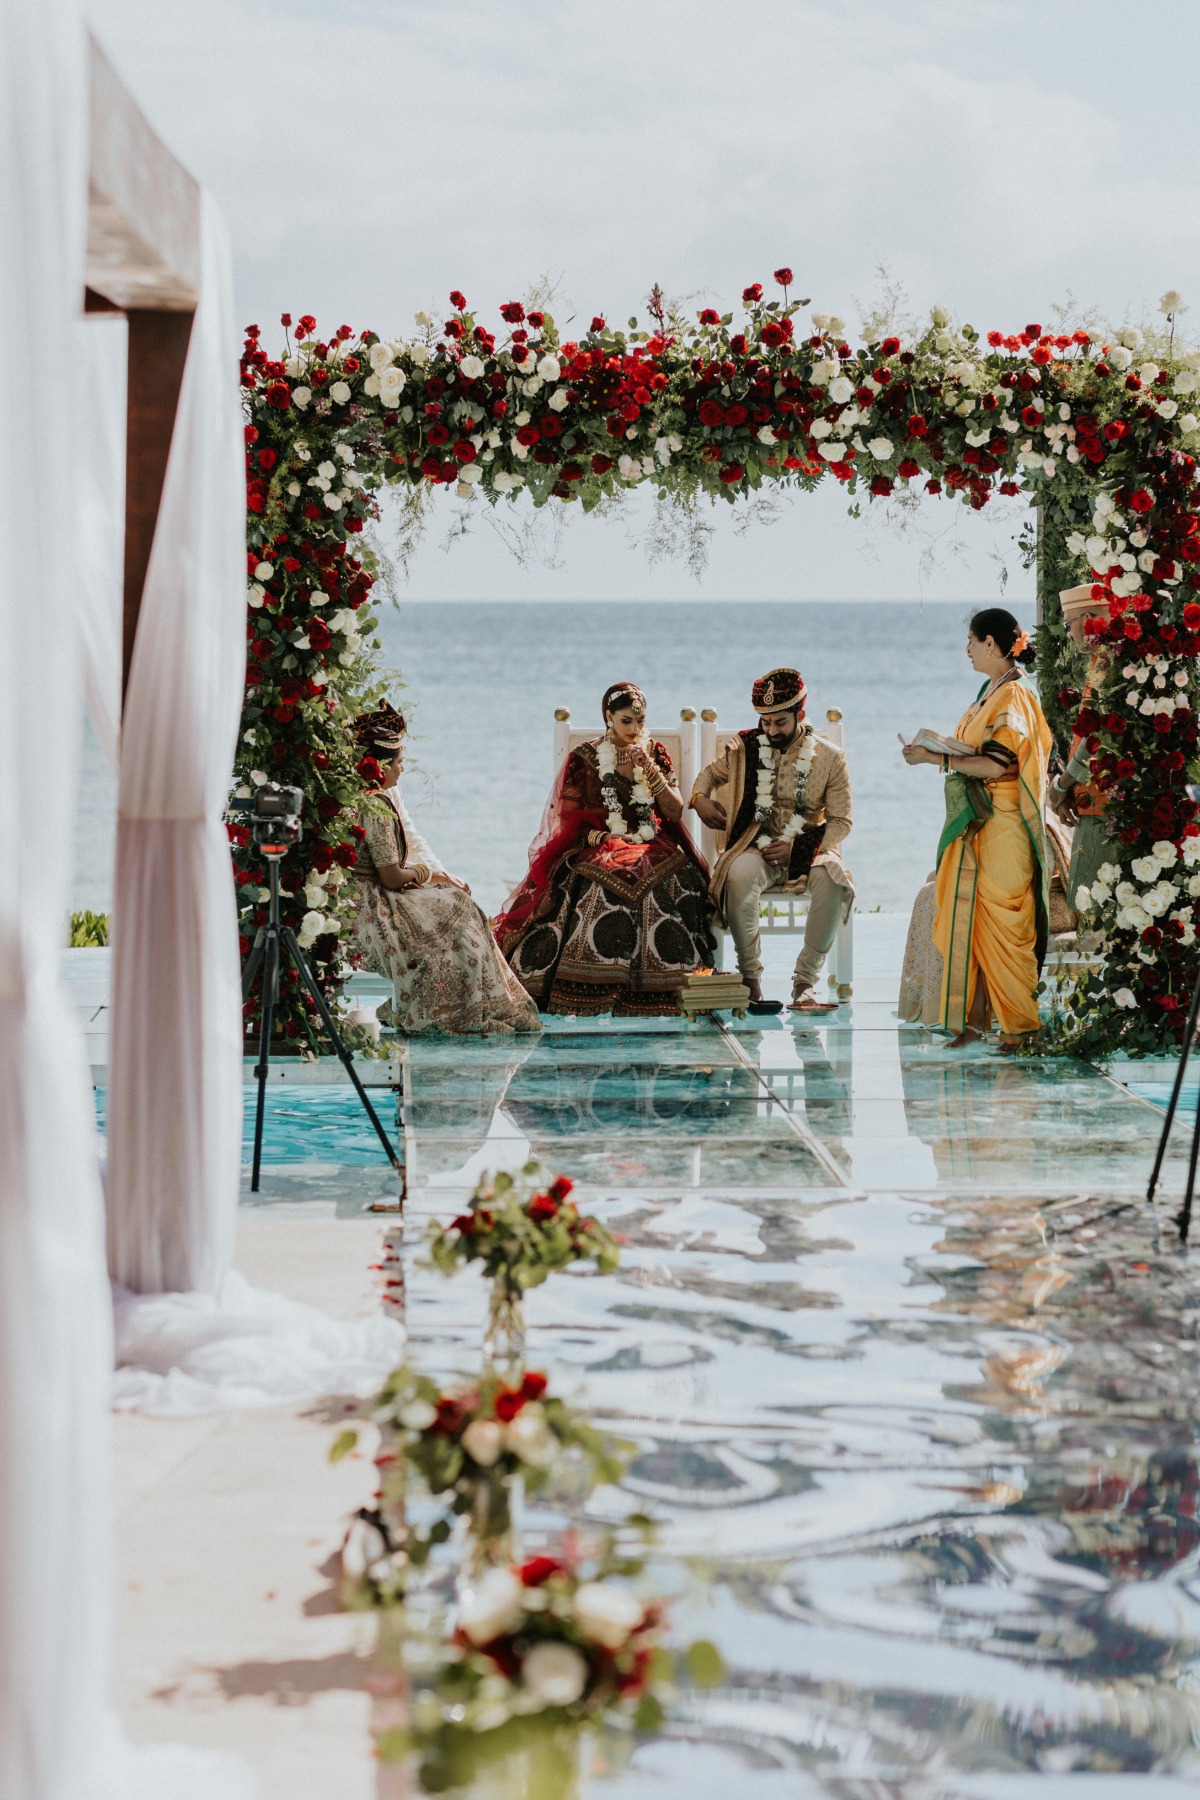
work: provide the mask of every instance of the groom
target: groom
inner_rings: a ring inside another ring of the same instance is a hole
[[[836,1010],[816,998],[814,988],[843,917],[848,915],[854,899],[853,881],[841,862],[840,846],[852,828],[851,788],[843,750],[817,734],[805,719],[806,688],[797,669],[775,669],[754,684],[751,703],[759,717],[759,727],[739,732],[721,757],[699,772],[690,803],[703,822],[723,835],[723,845],[710,880],[712,896],[734,939],[739,969],[750,990],[752,1011],[779,1011],[779,1003],[763,1002],[761,987],[760,897],[765,890],[810,896],[804,942],[795,966],[791,1011],[803,1014]],[[724,804],[712,796],[721,789],[728,790]]]

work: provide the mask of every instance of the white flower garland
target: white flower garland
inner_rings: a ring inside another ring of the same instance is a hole
[[[606,822],[609,836],[625,840],[650,842],[658,835],[653,819],[654,797],[647,783],[645,769],[639,765],[635,769],[631,796],[632,808],[640,823],[631,832],[626,826],[624,810],[615,783],[617,763],[617,748],[607,735],[596,748],[602,796],[607,812]],[[645,739],[639,739],[638,744],[645,749]]]
[[[756,787],[755,821],[760,831],[755,843],[761,848],[777,840],[769,825],[777,800],[776,786],[781,753],[774,749],[769,738],[761,733],[758,737],[759,759]],[[807,825],[801,807],[815,752],[816,734],[811,724],[806,723],[800,727],[802,741],[793,767],[794,779],[792,798],[793,812],[779,836],[784,842],[793,840]]]

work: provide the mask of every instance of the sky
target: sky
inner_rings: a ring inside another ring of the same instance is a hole
[[[159,134],[221,204],[233,238],[239,309],[271,339],[281,310],[402,336],[419,308],[444,309],[450,288],[461,288],[484,322],[544,277],[553,284],[555,318],[628,317],[654,283],[697,304],[735,305],[742,287],[786,263],[815,308],[855,322],[891,286],[915,318],[940,303],[981,330],[1049,320],[1054,307],[1139,323],[1171,286],[1200,307],[1200,115],[1193,101],[1200,32],[1197,0],[958,0],[589,0],[146,0],[89,0],[93,28]],[[930,500],[905,532],[884,515],[849,519],[846,496],[830,482],[818,494],[788,496],[772,523],[742,519],[718,504],[700,582],[679,558],[651,559],[649,501],[635,495],[616,519],[529,520],[523,503],[496,517],[477,504],[459,535],[463,503],[442,495],[403,592],[408,599],[974,599],[1033,591],[1013,546],[1023,507],[973,515],[955,502]]]

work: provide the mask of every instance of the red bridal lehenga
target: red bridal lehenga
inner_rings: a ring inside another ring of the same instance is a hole
[[[515,975],[543,1012],[571,1015],[665,1016],[679,1012],[678,994],[688,974],[713,962],[715,946],[709,925],[708,873],[685,828],[651,811],[652,838],[606,836],[596,844],[589,840],[608,826],[598,761],[600,739],[574,749],[564,761],[531,852],[529,872],[493,923],[497,939]],[[632,801],[632,780],[619,773],[612,777],[628,833],[636,833],[642,821]],[[666,748],[656,741],[648,747],[661,772],[673,783],[674,770]]]

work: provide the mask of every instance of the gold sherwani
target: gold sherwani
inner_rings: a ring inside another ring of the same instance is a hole
[[[808,824],[825,824],[825,833],[818,855],[821,862],[831,857],[837,865],[829,871],[840,884],[853,888],[850,877],[841,864],[841,845],[852,829],[852,791],[844,750],[818,734],[800,811]],[[692,795],[716,798],[724,805],[729,825],[735,822],[744,797],[746,776],[745,742],[739,735],[730,742],[721,756],[699,772]],[[794,766],[802,745],[799,733],[778,760],[775,785],[778,798],[769,824],[773,836],[779,838],[793,814]],[[751,847],[762,828],[752,819],[733,842],[727,842],[727,832],[718,832],[719,854],[713,869],[710,888],[714,901],[720,908],[730,865],[736,856]],[[802,876],[797,882],[781,882],[783,892],[804,893],[809,879]]]
[[[765,826],[753,817],[753,792],[747,795],[747,782],[756,780],[748,764],[746,737],[739,735],[730,741],[723,755],[700,772],[692,795],[718,798],[725,807],[727,828],[717,836],[721,846],[709,887],[716,909],[734,938],[739,967],[747,981],[758,981],[763,972],[760,923],[760,900],[763,892],[810,893],[804,943],[794,969],[794,993],[813,988],[836,935],[839,922],[848,916],[854,901],[853,881],[841,860],[841,846],[852,827],[851,786],[843,750],[818,734],[799,810],[808,825],[824,826],[824,835],[810,872],[789,880],[787,869],[768,864],[755,843],[766,828],[777,841],[794,815],[795,765],[803,744],[799,735],[780,756],[775,777],[776,802]]]

